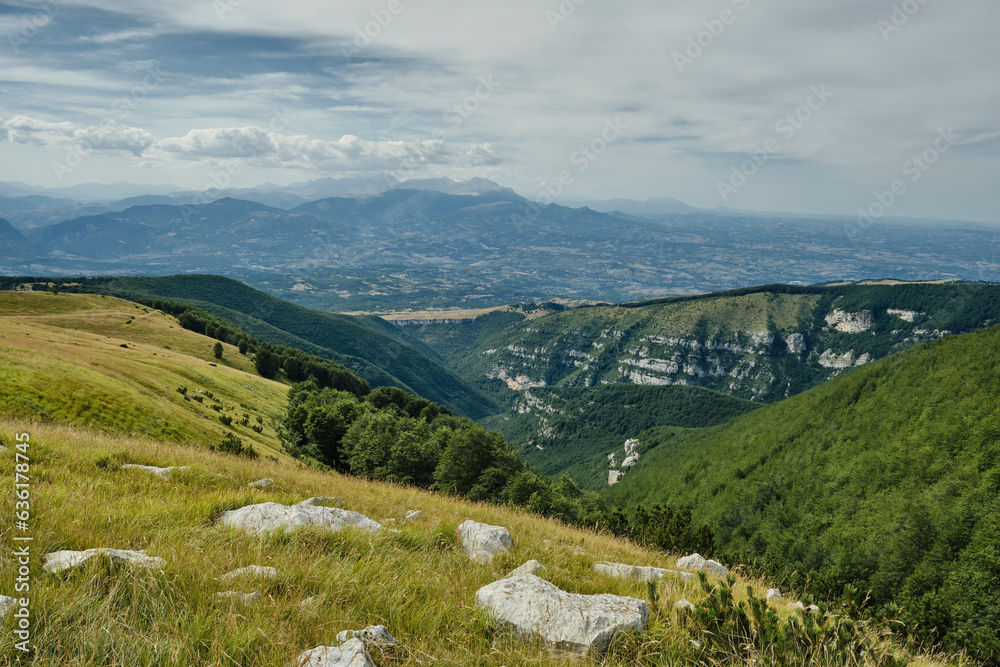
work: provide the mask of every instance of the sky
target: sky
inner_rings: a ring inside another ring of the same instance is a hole
[[[564,202],[583,199],[673,197],[698,207],[850,215],[919,217],[1000,222],[996,181],[1000,173],[1000,42],[1000,4],[993,0],[849,0],[806,3],[796,0],[635,0],[626,4],[595,0],[353,0],[294,0],[45,0],[0,2],[0,180],[52,187],[120,181],[198,190],[390,173],[395,179],[488,177],[534,200]]]

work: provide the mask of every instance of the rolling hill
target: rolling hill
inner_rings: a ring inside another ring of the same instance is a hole
[[[903,621],[918,628],[916,636],[954,648],[964,648],[993,665],[1000,657],[1000,554],[995,537],[1000,526],[1000,337],[1000,326],[960,336],[955,336],[891,356],[804,393],[737,418],[722,426],[692,430],[660,427],[639,436],[646,452],[623,480],[604,493],[609,500],[626,505],[661,503],[692,508],[695,518],[712,526],[720,553],[767,566],[773,572],[797,573],[791,581],[810,580],[817,590],[843,592],[848,585],[870,591],[876,605],[899,604]]]
[[[115,278],[63,281],[70,284],[66,289],[93,291],[129,299],[162,299],[189,303],[232,322],[260,340],[280,345],[298,348],[344,365],[358,373],[373,387],[394,385],[447,407],[464,416],[479,418],[498,411],[493,401],[450,371],[418,351],[411,345],[389,334],[385,324],[368,319],[315,311],[271,296],[231,279],[217,276],[187,275],[153,278]],[[16,284],[22,279],[7,279],[6,284]]]

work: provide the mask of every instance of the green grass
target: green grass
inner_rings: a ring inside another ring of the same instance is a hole
[[[227,433],[235,433],[267,454],[282,455],[271,420],[283,420],[287,386],[261,378],[234,346],[224,345],[223,359],[214,359],[214,340],[182,329],[173,318],[118,299],[85,295],[0,292],[0,415],[47,422],[70,423],[118,433],[133,434],[190,443],[215,444]],[[226,414],[238,420],[248,413],[253,424],[257,415],[264,421],[262,434],[243,427],[224,428],[217,417]],[[186,387],[188,399],[176,390]]]
[[[443,496],[265,461],[248,461],[174,443],[98,433],[75,427],[10,421],[0,424],[0,439],[12,449],[16,433],[30,433],[33,553],[31,583],[33,665],[286,665],[304,649],[333,644],[338,631],[384,623],[402,645],[377,656],[379,665],[559,665],[582,664],[509,639],[473,602],[475,591],[531,557],[546,564],[545,577],[565,590],[586,593],[613,593],[645,598],[645,584],[596,577],[591,568],[599,559],[669,567],[676,556],[650,552],[618,539],[579,530],[515,510],[462,502]],[[253,537],[212,523],[218,512],[265,500],[290,504],[314,495],[343,496],[346,507],[403,530],[402,534],[346,532],[334,535],[309,531]],[[669,580],[660,587],[662,614],[654,614],[646,634],[622,637],[601,665],[690,665],[689,632],[666,606],[684,597],[696,603],[705,596],[698,585]],[[140,549],[167,561],[163,573],[111,568],[96,562],[58,576],[41,571],[40,555],[57,550],[102,547]],[[467,518],[509,527],[518,550],[487,565],[470,564],[455,539],[455,527]],[[276,580],[264,583],[223,583],[220,575],[244,565],[271,565],[281,572]],[[192,466],[167,480],[96,463],[106,461]],[[250,608],[213,599],[215,593],[226,590],[260,591],[264,598]],[[12,619],[8,618],[0,635],[0,659],[13,663]],[[16,565],[6,548],[0,556],[0,581],[13,581]],[[245,484],[262,477],[272,477],[276,484],[265,491],[249,490]],[[3,479],[3,510],[12,511],[12,476]],[[424,517],[411,524],[401,524],[408,509],[423,509]],[[319,600],[316,610],[304,610],[301,603],[312,596]],[[1,538],[10,544],[11,524],[4,523]],[[748,581],[759,594],[768,586],[764,581]]]

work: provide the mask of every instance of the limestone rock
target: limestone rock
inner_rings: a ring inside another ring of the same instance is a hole
[[[396,641],[382,624],[375,626],[369,626],[361,630],[344,630],[337,634],[337,641],[343,643],[351,639],[357,639],[363,642],[366,646],[373,645],[381,647],[396,645]]]
[[[166,562],[163,558],[147,556],[144,551],[136,551],[105,548],[96,548],[83,551],[64,550],[50,553],[43,556],[43,569],[51,573],[55,573],[81,565],[95,556],[107,556],[112,562],[132,564],[139,567],[161,569],[166,566]]]
[[[168,467],[161,467],[133,464],[125,464],[120,467],[121,470],[138,470],[152,474],[163,479],[168,479],[172,470],[186,470],[190,469],[190,466],[182,466],[178,467],[174,466]]]
[[[423,517],[423,512],[419,510],[411,510],[406,513],[404,520],[407,521],[414,521],[419,519]]]
[[[249,593],[250,594],[234,591],[228,591],[224,592],[215,593],[214,598],[220,600],[231,600],[242,603],[244,605],[249,605],[255,602],[261,598],[261,594],[259,592]]]
[[[357,639],[352,639],[337,647],[322,646],[311,649],[300,654],[297,658],[298,667],[375,667],[369,655],[363,642]]]
[[[787,349],[790,354],[799,355],[803,354],[807,348],[804,335],[798,333],[794,333],[789,335],[786,341]]]
[[[344,504],[344,499],[341,497],[313,497],[299,503],[299,505],[316,506],[330,506],[339,507]]]
[[[782,595],[779,589],[772,588],[767,591],[766,598],[766,602],[773,602],[782,600]]]
[[[857,313],[849,313],[839,309],[835,309],[825,317],[826,323],[838,331],[848,333],[860,333],[871,329],[873,321],[871,311],[867,310],[863,310]]]
[[[501,623],[511,626],[522,640],[531,641],[536,637],[549,648],[581,653],[593,649],[598,652],[604,650],[617,632],[629,629],[643,631],[648,621],[649,610],[646,602],[633,598],[607,594],[597,595],[581,595],[566,592],[532,574],[499,580],[480,589],[476,595],[476,605],[488,611]]]
[[[816,605],[809,605],[807,608],[800,600],[799,602],[791,603],[788,606],[789,610],[794,611],[807,611],[815,613],[819,613],[819,607]]]
[[[459,526],[458,532],[464,548],[468,557],[473,560],[482,563],[490,563],[496,554],[512,551],[514,544],[511,536],[506,528],[468,520]]]
[[[682,578],[683,582],[695,579],[695,575],[690,573],[645,566],[636,566],[617,563],[601,562],[594,565],[594,571],[599,574],[615,578],[624,579],[630,578],[642,581],[655,581],[667,576]]]
[[[717,561],[704,559],[700,554],[695,553],[689,556],[678,559],[677,566],[682,569],[692,571],[697,571],[702,570],[712,576],[723,578],[728,575],[728,569]]]
[[[300,504],[288,506],[273,502],[246,506],[236,510],[224,512],[219,519],[220,524],[248,531],[260,535],[275,530],[314,526],[334,532],[350,527],[356,527],[367,532],[373,532],[383,529],[380,524],[359,513],[336,508]]]
[[[536,560],[529,560],[508,574],[506,578],[527,575],[536,575],[546,567]]]
[[[680,611],[692,611],[695,609],[695,605],[694,605],[685,598],[683,598],[675,604],[674,608]]]
[[[249,483],[247,486],[251,488],[262,489],[266,489],[274,484],[274,480],[269,478],[265,478]]]
[[[272,567],[253,565],[234,570],[223,575],[220,579],[223,581],[227,581],[240,578],[253,578],[272,579],[276,578],[278,574],[278,570]]]

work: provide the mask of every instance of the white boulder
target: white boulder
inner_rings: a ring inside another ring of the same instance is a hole
[[[359,513],[336,508],[300,504],[288,506],[273,502],[268,502],[248,506],[235,510],[223,512],[218,520],[220,524],[244,530],[261,535],[270,531],[313,526],[335,532],[351,527],[356,527],[367,532],[375,532],[383,528],[380,524]]]
[[[265,478],[249,483],[247,486],[251,488],[262,489],[266,489],[274,484],[274,480],[269,478]]]
[[[538,573],[545,569],[544,565],[536,560],[529,560],[508,574],[506,578],[527,575],[538,575]]]
[[[15,604],[16,599],[8,596],[0,595],[0,619],[2,619]]]
[[[395,645],[397,642],[383,625],[369,626],[361,630],[344,630],[337,634],[337,641],[343,644],[350,639],[357,639],[363,642],[366,646],[371,645],[382,647]]]
[[[703,570],[708,574],[722,579],[728,575],[728,570],[724,565],[713,560],[706,560],[699,554],[696,553],[689,556],[678,559],[677,566],[682,569],[692,571],[696,571]]]
[[[766,602],[774,602],[782,600],[782,595],[779,589],[772,588],[767,590],[766,597]]]
[[[414,521],[422,518],[423,514],[422,510],[411,510],[406,513],[404,520],[407,521]]]
[[[43,569],[51,573],[55,573],[81,565],[95,556],[105,556],[115,563],[126,563],[140,567],[160,569],[166,567],[166,562],[163,558],[147,556],[144,551],[136,551],[105,548],[96,548],[83,551],[64,550],[50,553],[43,556]]]
[[[549,648],[581,653],[593,649],[599,652],[606,648],[616,633],[630,628],[642,632],[648,621],[649,610],[646,602],[633,598],[607,594],[595,595],[580,595],[566,592],[532,574],[499,580],[482,588],[476,593],[476,606],[488,611],[501,623],[512,627],[520,639],[530,642],[536,637]]]
[[[491,562],[495,555],[511,551],[514,545],[512,537],[506,528],[468,520],[459,526],[458,532],[467,556],[472,560],[482,563]]]
[[[178,467],[174,466],[168,467],[161,467],[133,464],[125,464],[120,467],[121,470],[138,470],[152,474],[163,479],[168,479],[172,470],[186,470],[190,469],[190,466],[182,466]]]
[[[322,646],[311,649],[300,654],[297,658],[299,667],[375,667],[369,655],[363,642],[357,639],[352,639],[337,647]]]
[[[657,581],[665,576],[677,577],[685,581],[693,580],[695,576],[690,573],[646,566],[636,566],[617,563],[601,562],[594,565],[595,573],[619,579],[637,579],[641,581]]]
[[[261,598],[261,594],[259,592],[249,593],[245,593],[234,591],[227,591],[214,594],[214,598],[220,600],[230,600],[241,603],[244,605],[249,605],[255,602]]]
[[[674,608],[680,611],[692,611],[695,609],[695,605],[694,605],[683,597],[681,600],[674,604]]]
[[[272,567],[253,565],[234,570],[223,575],[220,579],[223,581],[227,581],[239,578],[253,578],[272,579],[276,578],[278,574],[278,570]]]

